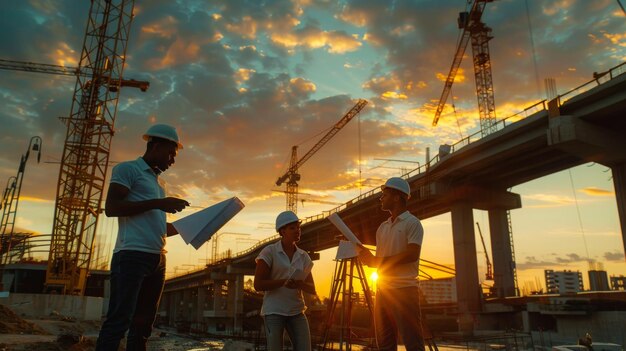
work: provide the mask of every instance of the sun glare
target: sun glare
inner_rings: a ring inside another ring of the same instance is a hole
[[[373,272],[372,272],[370,276],[370,280],[375,283],[378,279],[379,276],[378,275],[376,271],[375,271]]]

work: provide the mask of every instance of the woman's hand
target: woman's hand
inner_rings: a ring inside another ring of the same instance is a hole
[[[301,280],[287,279],[285,282],[284,286],[290,289],[302,289],[303,285],[304,285],[304,281]]]

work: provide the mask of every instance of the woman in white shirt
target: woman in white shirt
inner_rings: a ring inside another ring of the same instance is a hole
[[[265,324],[268,351],[281,351],[283,347],[283,333],[286,329],[293,346],[293,351],[311,351],[311,339],[308,321],[304,313],[306,309],[302,291],[315,295],[315,287],[311,272],[313,263],[308,254],[296,245],[301,236],[300,221],[295,213],[288,210],[279,214],[276,219],[276,230],[281,235],[281,240],[264,248],[256,259],[256,267],[254,285],[256,290],[265,292],[261,311]]]

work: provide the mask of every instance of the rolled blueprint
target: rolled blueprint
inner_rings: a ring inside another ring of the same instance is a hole
[[[339,231],[351,242],[360,246],[364,245],[360,242],[360,241],[355,235],[346,225],[337,213],[332,213],[328,218],[331,223],[336,226]]]

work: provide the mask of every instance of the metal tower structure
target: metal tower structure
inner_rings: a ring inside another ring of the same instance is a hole
[[[300,160],[297,160],[297,146],[292,146],[292,150],[289,169],[286,173],[279,177],[275,184],[280,187],[286,180],[286,204],[287,209],[297,213],[298,190],[298,181],[302,178],[298,171],[299,168],[335,135],[354,117],[364,108],[368,101],[360,98],[357,103],[324,135]]]
[[[14,258],[20,259],[22,255],[12,255],[11,251],[14,245],[22,241],[26,235],[22,233],[19,235],[14,235],[14,228],[19,201],[26,165],[30,155],[31,150],[37,152],[37,161],[39,164],[41,156],[42,140],[39,136],[33,136],[30,140],[26,153],[22,155],[18,169],[17,175],[9,178],[0,204],[0,209],[2,209],[2,217],[0,221],[0,264],[5,264],[13,263]]]
[[[491,29],[482,22],[481,18],[486,4],[494,0],[475,0],[472,5],[470,12],[463,12],[459,14],[458,23],[459,28],[463,29],[457,48],[450,71],[446,79],[443,91],[438,104],[432,126],[436,126],[444,107],[465,52],[467,46],[471,38],[472,48],[474,73],[479,112],[480,125],[483,137],[495,131],[495,125],[496,117],[494,93],[492,77],[491,65],[488,42],[493,38],[491,35]]]
[[[432,125],[436,126],[447,100],[467,46],[471,38],[476,91],[478,103],[481,134],[484,137],[496,131],[496,114],[494,93],[490,55],[488,42],[493,38],[491,34],[492,29],[484,24],[481,18],[487,3],[494,0],[473,0],[470,12],[460,12],[458,20],[458,25],[463,31],[448,75],[436,111]],[[516,294],[519,295],[514,248],[510,211],[506,211],[507,221],[509,225],[509,234],[512,256],[512,265],[510,269],[513,276]]]
[[[98,217],[102,211],[101,206],[111,143],[114,127],[128,41],[133,15],[134,0],[92,0],[80,60],[70,116],[62,119],[67,128],[57,187],[54,218],[46,279],[46,290],[67,294],[83,295],[90,263]]]

